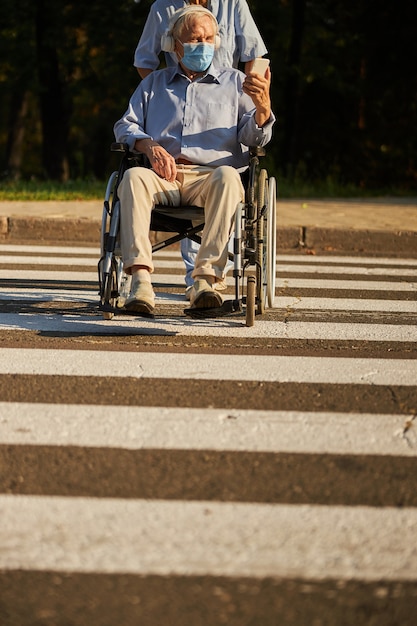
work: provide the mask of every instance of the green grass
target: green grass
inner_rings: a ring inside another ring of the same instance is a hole
[[[52,181],[0,181],[0,201],[75,201],[103,199],[106,187],[108,181],[88,180],[75,180],[64,183],[60,183]],[[353,185],[341,185],[331,179],[324,180],[319,182],[311,182],[301,179],[288,181],[278,176],[278,193],[280,198],[331,198],[378,197],[389,196],[400,197],[417,195],[414,190],[406,189],[371,189],[365,190]]]
[[[105,191],[107,182],[94,180],[90,181],[76,181],[61,183],[50,181],[4,181],[0,183],[0,201],[57,201],[94,200],[103,198]]]

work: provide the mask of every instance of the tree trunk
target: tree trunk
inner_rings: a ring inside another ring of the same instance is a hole
[[[65,104],[65,85],[60,74],[58,57],[59,9],[59,2],[51,2],[47,0],[36,0],[36,33],[40,91],[39,95],[42,130],[42,161],[45,174],[50,179],[64,181],[69,179],[68,150],[69,119],[68,108]]]
[[[293,0],[292,25],[291,38],[288,55],[288,73],[285,88],[284,102],[285,116],[285,123],[283,145],[283,155],[284,171],[286,175],[290,177],[294,175],[297,159],[297,143],[298,131],[299,103],[300,97],[299,88],[300,64],[304,27],[305,8],[306,0]]]
[[[24,139],[25,131],[25,120],[28,109],[29,95],[29,91],[17,87],[11,101],[11,109],[6,154],[6,168],[7,176],[13,180],[19,180],[21,175],[21,168],[23,156]]]

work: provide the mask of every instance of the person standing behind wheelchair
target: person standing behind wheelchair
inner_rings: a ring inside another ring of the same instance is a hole
[[[264,76],[255,73],[247,75],[233,68],[218,68],[212,63],[215,49],[220,43],[216,18],[209,10],[198,6],[189,6],[175,13],[164,41],[165,49],[174,51],[178,65],[153,72],[142,80],[130,99],[127,111],[114,127],[116,141],[128,144],[130,150],[145,154],[152,168],[133,167],[125,171],[118,190],[121,208],[121,247],[125,271],[132,274],[132,288],[125,305],[127,310],[141,314],[152,314],[156,305],[150,276],[153,271],[152,246],[149,237],[151,213],[156,202],[172,206],[194,205],[204,207],[205,223],[192,277],[194,281],[190,296],[191,308],[205,309],[220,307],[223,299],[215,288],[216,283],[224,281],[230,235],[232,231],[234,214],[239,203],[244,201],[244,191],[239,172],[248,166],[248,146],[264,146],[270,141],[275,118],[271,110],[269,67]]]
[[[238,68],[239,64],[243,64],[245,73],[249,73],[255,58],[267,55],[267,50],[249,8],[246,0],[155,0],[151,7],[134,55],[134,64],[143,79],[159,66],[161,49],[161,39],[168,28],[170,19],[176,10],[193,5],[199,5],[208,9],[215,15],[219,26],[220,46],[215,51],[214,60],[219,67],[231,67]],[[186,238],[181,241],[181,252],[186,270],[185,280],[186,286],[186,296],[188,300],[193,281],[192,274],[199,245],[190,239]],[[165,51],[166,66],[175,66],[177,62],[175,53]],[[225,288],[224,284],[219,284],[216,288]]]

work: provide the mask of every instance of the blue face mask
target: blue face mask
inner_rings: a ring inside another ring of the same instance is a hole
[[[214,44],[201,42],[199,43],[183,43],[184,53],[181,61],[186,68],[195,72],[204,72],[210,65],[214,56]]]

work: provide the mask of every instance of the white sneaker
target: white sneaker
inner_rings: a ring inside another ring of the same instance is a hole
[[[126,301],[125,308],[128,311],[145,314],[153,314],[155,309],[155,295],[151,283],[147,282],[134,282],[132,286],[129,296]]]
[[[191,308],[205,309],[209,309],[221,307],[223,300],[222,296],[217,292],[213,288],[205,279],[197,279],[194,283],[190,292],[190,298]]]

